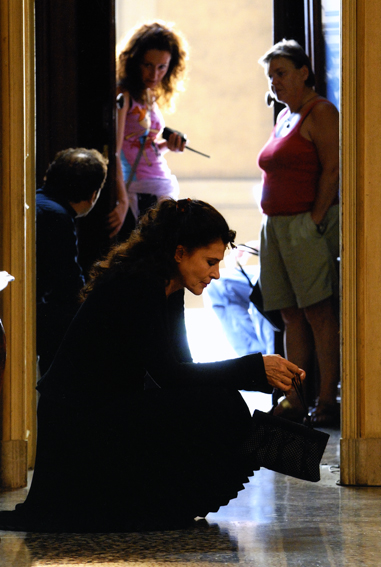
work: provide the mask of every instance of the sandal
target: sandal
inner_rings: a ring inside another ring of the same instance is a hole
[[[311,419],[311,424],[315,427],[336,427],[340,426],[340,404],[336,402],[332,404],[324,402],[317,401],[316,406],[312,410],[310,415]]]
[[[303,420],[305,413],[302,408],[292,404],[287,397],[286,397],[271,411],[272,415],[279,417],[298,423],[303,423]]]

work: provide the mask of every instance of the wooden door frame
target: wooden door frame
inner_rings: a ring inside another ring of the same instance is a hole
[[[0,3],[0,24],[2,45],[1,54],[1,106],[0,110],[1,122],[0,136],[1,156],[1,192],[0,223],[2,228],[1,243],[1,269],[7,271],[15,278],[1,294],[1,316],[7,337],[7,357],[3,387],[0,397],[1,414],[0,459],[0,486],[8,489],[26,485],[27,477],[27,468],[33,464],[36,432],[35,382],[36,378],[35,331],[35,235],[34,182],[35,175],[34,70],[34,0],[9,0]]]
[[[355,0],[342,3],[342,98],[341,107],[342,189],[342,408],[341,484],[381,485],[381,426],[379,418],[381,391],[379,368],[381,357],[381,328],[378,315],[381,309],[381,295],[379,291],[381,260],[379,253],[380,236],[378,215],[381,208],[378,180],[381,175],[381,163],[374,150],[380,145],[380,131],[373,123],[381,114],[381,101],[373,94],[381,89],[381,76],[375,72],[381,40],[377,24],[381,16],[381,7],[378,0]],[[4,488],[25,485],[28,459],[28,445],[34,444],[27,432],[31,431],[30,416],[36,412],[32,406],[32,391],[36,376],[34,348],[34,284],[35,280],[34,251],[34,95],[33,0],[3,0],[0,9],[0,19],[2,39],[1,61],[0,108],[1,179],[2,187],[0,214],[2,230],[0,250],[1,268],[9,271],[16,278],[1,295],[1,315],[8,338],[8,356],[4,388],[1,395],[2,425],[0,447],[1,471],[0,485]]]

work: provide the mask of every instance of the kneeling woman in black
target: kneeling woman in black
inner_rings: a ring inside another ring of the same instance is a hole
[[[274,387],[289,391],[294,373],[305,374],[297,366],[279,356],[255,354],[233,360],[211,363],[192,363],[186,341],[183,308],[184,287],[199,296],[211,280],[219,277],[219,266],[228,244],[233,242],[235,234],[216,210],[204,202],[186,199],[177,202],[169,199],[148,211],[129,240],[115,247],[106,258],[94,265],[89,283],[83,290],[83,302],[69,329],[50,369],[39,382],[38,433],[37,459],[31,488],[25,503],[18,505],[14,512],[0,512],[0,528],[28,531],[123,531],[173,528],[187,525],[197,516],[204,516],[233,499],[256,467],[255,459],[244,448],[251,431],[251,416],[238,390],[255,390],[270,393]]]

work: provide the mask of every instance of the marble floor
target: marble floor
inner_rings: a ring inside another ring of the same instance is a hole
[[[8,532],[0,531],[0,567],[82,566],[87,565],[114,567],[119,566],[134,567],[155,566],[192,567],[229,565],[261,567],[310,567],[379,566],[381,550],[381,489],[344,487],[338,485],[339,431],[330,430],[331,436],[322,461],[320,483],[308,483],[262,469],[254,476],[235,500],[203,520],[196,521],[191,528],[177,531],[136,533],[96,534],[39,534]],[[25,498],[28,489],[21,489],[0,494],[0,509],[10,509]]]

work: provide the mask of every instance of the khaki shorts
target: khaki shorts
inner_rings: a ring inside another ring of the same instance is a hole
[[[282,216],[264,217],[261,231],[260,260],[261,267],[260,280],[265,310],[276,310],[296,306],[303,308],[319,302],[333,295],[338,297],[339,289],[339,270],[338,266],[339,252],[339,205],[334,205],[329,209],[324,220],[325,230],[323,235],[319,234],[309,212],[290,216]]]

